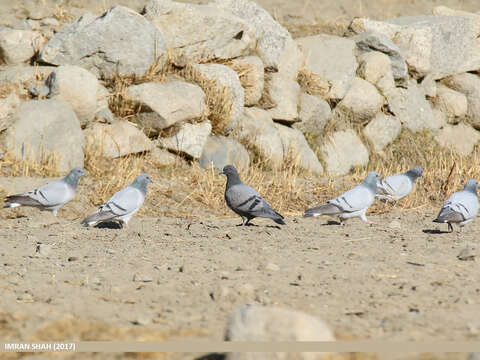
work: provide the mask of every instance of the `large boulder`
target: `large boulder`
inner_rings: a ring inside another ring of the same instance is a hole
[[[462,118],[466,116],[468,109],[468,102],[467,97],[463,94],[450,88],[440,83],[437,86],[436,96],[432,100],[434,107],[438,109],[446,114],[448,123],[453,124],[457,124]]]
[[[396,139],[400,135],[401,129],[401,123],[396,117],[388,115],[382,113],[378,113],[368,124],[363,131],[364,135],[366,136],[371,143],[375,152],[382,152],[385,147]]]
[[[480,139],[480,133],[467,124],[461,123],[457,125],[453,125],[447,124],[435,134],[435,139],[441,146],[450,148],[459,154],[465,156],[470,155],[473,151],[475,146]]]
[[[317,174],[323,173],[323,168],[315,154],[309,146],[303,134],[297,129],[292,128],[279,124],[275,124],[282,142],[284,158],[285,164],[290,162],[298,166],[302,169]]]
[[[344,130],[338,131],[329,136],[325,142],[320,148],[320,152],[328,173],[338,175],[343,175],[348,173],[353,166],[367,166],[369,159],[369,155],[367,149],[353,129]]]
[[[293,124],[293,127],[301,131],[306,134],[317,136],[321,135],[331,115],[331,109],[329,104],[324,100],[318,97],[305,93],[301,93],[299,101],[299,118],[301,121]]]
[[[162,33],[165,37],[173,55],[174,61],[181,61],[187,59],[192,62],[206,61],[214,59],[229,59],[248,54],[254,49],[256,42],[255,29],[246,21],[223,9],[210,5],[202,5],[183,3],[167,0],[149,0],[144,9],[145,17],[153,23]]]
[[[84,155],[83,151],[84,139],[79,121],[70,104],[62,100],[52,100],[36,100],[22,103],[11,117],[10,126],[0,134],[0,144],[5,150],[10,152],[18,158],[39,161],[45,156],[54,156],[59,159],[58,170],[64,172],[76,166],[82,166]]]
[[[259,108],[253,107],[251,108],[246,108],[245,112],[239,127],[232,132],[232,136],[247,146],[247,148],[257,154],[262,159],[270,162],[276,167],[283,165],[284,156],[282,140],[276,127],[271,117],[268,112]]]
[[[148,136],[152,136],[157,135],[161,130],[180,122],[197,119],[203,116],[206,110],[206,98],[204,92],[198,85],[175,80],[162,83],[155,82],[151,82],[130,86],[127,90],[127,97],[133,101],[140,109],[134,120],[140,125]]]
[[[158,59],[160,65],[166,61],[166,43],[161,32],[152,24],[142,16],[131,9],[121,6],[114,6],[101,16],[97,17],[89,13],[84,15],[71,25],[64,28],[53,36],[42,48],[39,55],[40,62],[55,65],[77,65],[87,69],[98,76],[103,75],[108,77],[118,72],[122,75],[133,74],[140,76]]]
[[[217,0],[213,3],[218,7],[227,10],[246,21],[254,28],[256,32],[257,44],[256,51],[258,55],[262,60],[266,68],[282,73],[283,76],[295,80],[302,63],[303,57],[295,42],[287,30],[272,18],[270,14],[253,1],[247,0]]]
[[[386,94],[389,107],[392,113],[401,121],[402,125],[414,132],[425,130],[435,130],[440,128],[444,124],[436,117],[435,117],[429,102],[425,99],[425,94],[419,86],[414,81],[410,81],[407,89],[400,88],[396,88]]]
[[[199,76],[209,80],[215,81],[215,87],[219,94],[221,94],[222,90],[227,90],[229,98],[228,102],[231,107],[230,113],[224,121],[226,123],[224,131],[228,134],[237,126],[243,116],[244,104],[244,91],[237,73],[227,66],[220,64],[198,64],[193,66],[194,70],[198,72]]]
[[[108,124],[94,123],[84,130],[86,148],[95,152],[104,157],[111,158],[115,158],[130,154],[148,151],[153,149],[154,145],[142,131],[126,121],[117,121],[112,124]]]
[[[374,85],[380,90],[383,95],[395,87],[394,77],[392,71],[392,64],[390,58],[382,52],[374,51],[370,51],[358,56],[359,66],[357,70],[357,75]]]
[[[49,93],[48,97],[52,99],[59,99],[64,100],[70,103],[78,118],[82,127],[85,127],[89,122],[93,120],[95,114],[97,102],[97,91],[99,87],[99,83],[95,75],[79,66],[60,66],[51,73],[45,82],[49,89]]]
[[[464,73],[449,77],[443,81],[446,85],[452,89],[457,91],[465,95],[467,99],[468,105],[467,116],[472,123],[472,124],[476,129],[480,129],[480,77],[474,74],[468,73]]]
[[[351,84],[355,76],[358,64],[355,56],[356,44],[353,40],[335,36],[322,34],[296,39],[297,43],[302,47],[306,57],[305,68],[315,74],[325,77],[332,85],[327,96],[332,99],[342,99],[345,95]]]
[[[236,140],[219,135],[210,135],[207,140],[204,146],[203,151],[199,160],[199,164],[204,168],[210,168],[212,165],[217,171],[221,171],[225,165],[233,165],[238,169],[242,170],[248,168],[250,161],[249,155],[245,148],[238,142]]]
[[[280,73],[271,73],[266,79],[265,83],[266,91],[271,99],[276,105],[268,111],[274,120],[290,123],[293,122],[298,121],[298,105],[301,89],[297,81],[285,77]]]
[[[0,63],[4,63],[8,65],[13,65],[29,61],[44,42],[44,40],[41,34],[37,32],[31,31],[8,29],[0,31]]]
[[[256,56],[246,56],[232,59],[229,66],[236,71],[239,76],[240,82],[244,89],[244,102],[245,106],[253,106],[258,104],[264,89],[264,66],[262,60]]]
[[[209,135],[210,135],[212,127],[211,126],[210,121],[205,121],[201,123],[186,123],[182,124],[179,131],[173,136],[166,138],[158,138],[158,144],[162,147],[177,153],[185,154],[197,160],[202,155],[203,149]]]

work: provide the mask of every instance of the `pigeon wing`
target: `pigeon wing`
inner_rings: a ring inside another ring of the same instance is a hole
[[[60,180],[45,185],[36,189],[23,193],[7,197],[7,202],[12,203],[17,203],[22,205],[31,206],[50,207],[66,203],[73,198],[74,192],[65,181]]]
[[[374,197],[371,190],[362,184],[348,191],[336,198],[328,201],[328,203],[335,205],[342,209],[345,212],[353,212],[357,211],[362,210],[369,207],[373,203]]]

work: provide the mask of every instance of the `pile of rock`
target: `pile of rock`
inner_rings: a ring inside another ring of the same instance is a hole
[[[414,132],[428,130],[441,146],[448,146],[463,155],[470,154],[479,139],[480,117],[480,14],[466,13],[442,7],[435,8],[432,16],[404,17],[383,22],[361,19],[352,22],[345,37],[318,35],[295,39],[263,9],[251,0],[216,0],[203,6],[166,0],[148,0],[141,14],[122,6],[114,6],[101,16],[86,13],[71,24],[61,27],[55,19],[43,19],[22,21],[16,28],[0,27],[0,61],[4,63],[0,72],[0,84],[29,83],[29,99],[13,92],[0,98],[0,145],[3,152],[9,152],[20,158],[53,152],[61,156],[60,171],[83,164],[84,148],[94,147],[104,156],[112,158],[140,152],[150,152],[159,165],[169,165],[180,155],[199,160],[200,165],[221,168],[228,162],[245,169],[253,153],[277,167],[293,160],[302,168],[317,174],[325,173],[345,174],[354,166],[368,165],[370,152],[382,152],[405,128]],[[139,80],[153,65],[159,68],[170,66],[178,71],[178,76],[167,76],[161,81],[147,81],[130,85],[123,96],[136,111],[127,120],[118,118],[111,107],[112,90],[104,86],[109,78],[134,74]],[[217,105],[223,110],[212,115]]]

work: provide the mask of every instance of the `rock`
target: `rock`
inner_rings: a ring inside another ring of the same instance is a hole
[[[152,82],[130,86],[127,91],[127,96],[135,102],[140,108],[140,112],[136,115],[135,120],[143,129],[144,132],[149,136],[157,135],[160,131],[173,125],[185,121],[199,119],[205,114],[206,108],[206,98],[204,92],[198,85],[180,81],[169,81],[164,83]]]
[[[48,257],[47,256],[51,255],[51,254],[53,250],[53,245],[49,244],[46,244],[38,243],[36,247],[36,252],[37,254]]]
[[[408,79],[408,68],[404,58],[398,46],[386,36],[380,33],[371,31],[366,31],[352,38],[356,43],[360,55],[373,51],[383,53],[388,56],[391,62],[391,69],[394,79],[399,86],[405,86]]]
[[[302,120],[293,124],[293,128],[299,129],[302,133],[317,136],[321,134],[331,114],[331,110],[329,104],[324,100],[315,96],[305,93],[301,93],[299,101],[299,118]]]
[[[10,29],[6,30],[0,31],[0,63],[3,62],[8,65],[13,65],[28,62],[34,55],[36,51],[40,48],[44,41],[44,40],[40,33],[31,31]]]
[[[117,121],[112,124],[94,123],[84,131],[86,147],[92,149],[101,156],[108,158],[115,158],[130,154],[148,151],[152,149],[154,145],[142,131],[126,121]]]
[[[424,129],[432,130],[439,129],[443,124],[435,117],[429,102],[425,99],[425,95],[421,88],[416,85],[416,82],[412,81],[408,84],[408,89],[396,88],[386,94],[387,102],[392,113],[401,121],[402,125],[414,132],[420,131]]]
[[[342,116],[352,122],[362,123],[367,122],[379,112],[384,102],[384,98],[378,91],[375,86],[370,83],[369,82],[358,77],[355,77],[351,84],[351,86],[344,97],[333,111],[338,114],[334,116]]]
[[[468,358],[467,360],[480,360],[480,352],[471,352],[473,353],[469,353]]]
[[[271,162],[273,166],[278,167],[283,164],[284,157],[282,140],[276,127],[275,127],[272,119],[268,112],[259,108],[253,107],[251,108],[245,108],[245,112],[239,127],[232,132],[232,136],[247,146],[247,148],[252,150],[259,155],[261,159],[266,160]]]
[[[53,9],[52,9],[47,6],[37,6],[27,10],[28,14],[28,19],[36,20],[40,20],[54,15],[53,13]]]
[[[468,246],[464,247],[457,256],[458,259],[462,261],[473,261],[477,255],[477,252],[474,247]]]
[[[59,157],[59,171],[66,172],[77,166],[83,166],[83,150],[84,140],[79,121],[70,104],[62,100],[34,100],[22,103],[11,117],[11,126],[0,134],[0,144],[7,150],[20,159],[24,158],[39,161],[45,155],[54,154]]]
[[[35,66],[18,65],[5,68],[0,71],[0,83],[30,83],[35,81],[37,77],[45,78],[56,68],[49,66]]]
[[[273,263],[268,263],[267,265],[266,263],[265,270],[270,271],[275,271],[275,272],[280,270],[280,268],[277,264]]]
[[[33,84],[29,90],[30,95],[34,98],[40,99],[44,99],[45,98],[50,94],[50,88],[47,86],[43,84]]]
[[[226,123],[225,133],[228,134],[236,127],[241,120],[243,113],[245,100],[244,95],[244,91],[236,72],[227,66],[219,64],[200,64],[194,65],[194,69],[199,72],[199,74],[207,79],[216,81],[216,88],[220,91],[225,88],[229,93],[230,97],[231,111],[229,119],[225,119]]]
[[[59,21],[54,18],[49,17],[44,19],[43,19],[40,21],[41,25],[45,26],[54,27],[58,27],[60,25]]]
[[[221,171],[225,165],[232,164],[238,169],[241,170],[248,168],[250,161],[249,154],[242,145],[235,140],[218,135],[210,135],[207,140],[204,146],[203,151],[199,160],[199,164],[204,168],[210,168],[212,165],[217,171]]]
[[[241,84],[244,89],[244,106],[252,106],[258,104],[263,92],[264,86],[264,66],[262,60],[256,56],[247,56],[234,59],[232,59],[230,67],[236,71],[239,77]]]
[[[301,91],[300,86],[297,81],[286,78],[280,73],[272,73],[266,79],[265,86],[270,97],[276,105],[276,106],[268,110],[268,111],[274,120],[285,122],[293,122],[298,121],[298,104]]]
[[[157,27],[165,37],[174,59],[187,59],[192,62],[204,62],[215,59],[229,59],[248,54],[255,48],[256,40],[255,29],[246,21],[225,10],[209,4],[203,5],[176,2],[168,0],[149,0],[144,9],[145,17]]]
[[[45,83],[49,88],[49,98],[54,99],[64,100],[70,103],[78,118],[82,127],[84,127],[93,120],[96,109],[97,99],[97,92],[99,85],[97,78],[90,72],[80,67],[79,66],[60,66],[53,71],[46,80]]]
[[[187,123],[181,125],[179,132],[171,137],[167,138],[159,138],[158,143],[163,147],[175,152],[187,154],[193,158],[198,159],[202,154],[203,149],[208,137],[211,132],[211,126],[210,121],[203,121],[205,122],[195,124]]]
[[[401,129],[401,123],[396,117],[379,113],[370,121],[363,131],[365,135],[373,145],[373,150],[376,152],[381,152],[386,146],[392,142],[400,135]]]
[[[480,129],[480,78],[476,75],[468,73],[464,73],[449,77],[443,80],[444,84],[452,89],[457,91],[465,95],[468,103],[467,116],[471,122],[474,128]]]
[[[400,229],[402,228],[402,224],[397,220],[392,220],[387,226],[391,229]]]
[[[478,131],[474,129],[470,126],[466,124],[461,123],[457,125],[451,125],[447,124],[441,129],[438,132],[435,136],[435,139],[441,146],[450,148],[456,152],[460,155],[465,156],[470,155],[473,151],[475,146],[480,139],[480,135]]]
[[[279,124],[275,124],[282,142],[284,158],[284,163],[288,163],[290,162],[294,165],[298,166],[304,170],[317,174],[323,173],[323,168],[315,154],[309,146],[303,134],[299,130]]]
[[[417,78],[421,78],[429,74],[436,80],[456,73],[478,69],[480,65],[480,44],[477,40],[477,32],[475,23],[470,18],[455,16],[405,16],[382,22],[365,19],[355,19],[355,27],[368,31],[377,31],[389,37],[400,49],[403,54],[408,65],[410,74]]]
[[[107,89],[103,85],[99,84],[97,89],[96,104],[94,119],[97,122],[110,124],[115,121],[114,115],[109,108],[109,99],[111,95]]]
[[[94,73],[98,77],[102,75],[108,78],[117,72],[122,75],[135,74],[141,77],[158,56],[160,66],[166,61],[166,42],[158,29],[141,15],[130,9],[122,6],[114,6],[101,16],[97,17],[89,13],[85,14],[72,24],[63,28],[60,32],[56,33],[42,48],[39,55],[40,62],[55,65],[78,65]]]
[[[428,75],[421,81],[420,86],[427,98],[432,98],[436,96],[437,92],[437,85],[435,81],[430,75]]]
[[[324,77],[331,82],[331,88],[327,96],[332,99],[343,99],[353,80],[358,66],[355,54],[356,45],[353,40],[330,35],[316,35],[297,39],[297,43],[302,47],[306,57],[305,68],[313,73]]]
[[[329,173],[339,175],[347,174],[353,166],[364,166],[368,164],[369,158],[368,150],[354,131],[350,129],[334,132],[321,147],[320,149],[322,157],[325,163],[326,168],[325,170]]]
[[[253,1],[247,0],[217,0],[213,3],[218,7],[227,10],[246,21],[256,30],[257,45],[256,50],[263,62],[265,67],[280,72],[283,76],[292,80],[296,79],[299,70],[302,64],[303,58],[301,52],[287,30],[272,18],[270,14]]]
[[[363,54],[358,57],[359,62],[359,66],[357,70],[357,75],[375,86],[384,94],[395,87],[395,83],[392,71],[392,64],[390,58],[383,53],[376,51],[371,51]]]
[[[229,318],[226,328],[225,335],[225,341],[273,341],[277,342],[290,341],[335,341],[334,334],[324,322],[316,318],[299,311],[275,307],[265,307],[257,305],[247,305],[233,311]],[[276,353],[278,354],[267,359],[307,359],[311,360],[321,358],[319,354],[311,353],[296,353],[295,356],[286,356],[287,354]],[[231,360],[265,358],[265,353],[260,357],[252,357],[253,353],[228,353],[227,358]]]
[[[433,9],[432,14],[436,16],[449,16],[462,17],[470,19],[475,30],[475,33],[477,36],[480,35],[480,14],[477,14],[465,11],[451,9],[445,6],[438,6]]]
[[[15,92],[11,92],[6,98],[0,98],[0,120],[6,118],[14,112],[16,108],[20,105],[21,100]]]
[[[444,85],[439,83],[437,87],[437,92],[436,97],[432,99],[432,103],[435,105],[433,106],[446,114],[448,123],[453,124],[457,124],[462,118],[466,116],[468,109],[468,104],[467,97],[463,94],[457,91],[451,89]]]
[[[158,167],[174,165],[175,164],[177,160],[177,156],[171,153],[166,150],[158,148],[159,147],[154,147],[147,156],[151,163]]]

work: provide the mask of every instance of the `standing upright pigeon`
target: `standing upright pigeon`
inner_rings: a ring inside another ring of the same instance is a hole
[[[153,182],[148,174],[141,174],[136,178],[132,184],[117,192],[104,204],[100,206],[98,210],[83,220],[81,224],[87,227],[97,223],[111,220],[119,222],[121,227],[128,224],[128,222],[131,218],[141,207],[145,199],[148,183]]]
[[[377,191],[376,198],[381,199],[392,201],[396,201],[408,195],[412,191],[415,180],[419,177],[422,176],[423,170],[421,167],[416,167],[406,172],[386,177],[385,179],[380,179],[377,183]]]
[[[377,185],[377,180],[380,178],[377,172],[369,172],[366,178],[363,182],[352,189],[322,205],[305,210],[304,217],[320,216],[321,215],[338,216],[342,225],[345,219],[356,217],[360,217],[364,222],[371,223],[365,216],[367,210],[375,200],[375,196]]]
[[[284,217],[271,208],[269,204],[262,198],[256,190],[242,182],[235,167],[231,165],[226,165],[223,169],[222,174],[227,176],[227,180],[225,194],[225,199],[229,208],[242,217],[242,222],[241,226],[248,225],[250,220],[257,217],[271,218],[276,224],[287,225],[283,220]]]
[[[437,217],[433,222],[442,223],[448,223],[448,229],[451,233],[453,229],[452,223],[458,223],[461,228],[476,217],[478,211],[479,205],[477,193],[478,182],[474,179],[467,180],[467,182],[463,190],[453,193],[445,202]]]
[[[60,208],[71,200],[72,200],[75,195],[76,190],[80,177],[85,176],[84,169],[77,167],[72,169],[66,177],[33,190],[19,194],[7,196],[4,208],[11,208],[21,206],[27,206],[36,207],[42,210],[51,211],[55,217]]]

